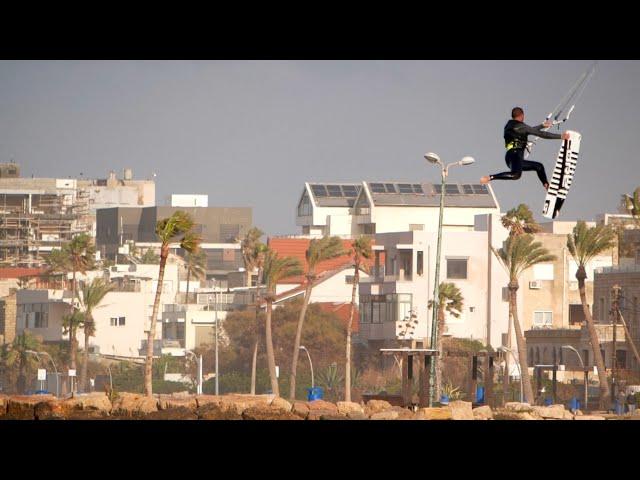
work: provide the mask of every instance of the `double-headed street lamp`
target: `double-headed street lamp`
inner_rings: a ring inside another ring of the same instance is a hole
[[[572,346],[568,345],[564,345],[560,348],[573,351],[577,355],[584,372],[584,408],[587,409],[588,405],[588,374],[589,370],[585,365],[581,356],[577,349]]]
[[[433,310],[431,330],[431,349],[436,349],[438,336],[437,325],[437,314],[439,306],[439,277],[443,216],[446,179],[448,175],[448,169],[453,166],[461,166],[473,164],[475,161],[472,157],[468,156],[463,157],[460,161],[451,163],[445,166],[437,154],[430,152],[423,156],[429,163],[440,166],[441,170],[441,192],[439,216],[438,234],[436,260],[434,292],[433,299]],[[436,363],[439,359],[435,355],[430,363],[429,387],[430,385],[429,406],[433,406],[435,394],[435,381]]]
[[[59,376],[57,370],[57,368],[53,359],[49,353],[45,351],[38,352],[31,350],[27,350],[26,353],[34,354],[37,358],[39,363],[40,361],[40,356],[38,355],[43,355],[48,357],[50,360],[53,366],[56,377],[56,397],[60,396],[59,395]]]

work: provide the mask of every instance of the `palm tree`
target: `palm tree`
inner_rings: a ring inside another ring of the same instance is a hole
[[[306,285],[305,293],[303,302],[299,317],[294,344],[290,377],[290,388],[289,399],[295,400],[296,382],[296,373],[303,326],[312,290],[317,278],[316,269],[320,262],[341,256],[346,253],[344,249],[342,241],[339,237],[330,237],[326,236],[320,239],[312,239],[306,252],[307,271],[305,275]]]
[[[526,204],[520,204],[519,206],[508,211],[501,219],[502,225],[509,230],[511,234],[518,235],[529,233],[535,233],[540,231],[541,229],[539,225],[535,220],[532,212]]]
[[[437,318],[438,327],[438,332],[445,333],[445,312],[447,312],[455,318],[459,318],[463,307],[463,298],[461,292],[457,286],[453,283],[442,282],[439,287],[439,294]],[[435,391],[435,397],[439,400],[442,380],[442,360],[436,363]],[[443,335],[438,335],[438,340],[436,350],[442,352]],[[429,308],[434,308],[432,299],[429,303]]]
[[[351,345],[352,325],[354,314],[356,307],[356,294],[359,282],[360,269],[363,268],[363,259],[369,259],[372,257],[371,238],[362,236],[352,242],[351,247],[351,252],[354,268],[354,272],[351,304],[349,318],[347,325],[346,352],[345,365],[345,401],[351,402]]]
[[[95,335],[95,322],[93,316],[93,310],[98,307],[103,300],[107,293],[113,290],[114,286],[106,282],[100,278],[96,278],[90,283],[84,283],[81,288],[79,300],[81,305],[83,319],[84,341],[83,362],[80,377],[80,386],[85,393],[88,389],[87,384],[88,350],[90,337]]]
[[[193,233],[194,222],[191,216],[184,211],[178,210],[169,217],[158,221],[156,227],[156,233],[161,242],[160,259],[158,279],[152,314],[147,339],[147,349],[145,365],[145,392],[148,397],[152,396],[153,350],[157,317],[160,303],[163,284],[165,268],[169,253],[169,246],[170,242],[175,241],[179,236],[180,247],[190,254],[198,250],[200,242],[200,238]]]
[[[521,371],[521,381],[524,387],[525,402],[530,403],[534,402],[534,397],[529,375],[526,344],[517,314],[517,291],[519,287],[519,277],[526,270],[536,264],[554,261],[556,257],[550,254],[548,250],[542,246],[541,242],[535,242],[532,234],[523,234],[521,235],[510,235],[505,242],[503,247],[495,253],[509,275],[509,282],[508,287],[510,296],[509,307],[509,314],[515,328],[518,355]]]
[[[632,195],[625,195],[623,196],[626,208],[632,216],[636,227],[640,227],[640,187],[634,191]]]
[[[596,330],[586,297],[585,282],[587,275],[585,265],[601,253],[614,247],[616,232],[608,226],[600,225],[588,229],[584,221],[578,221],[572,233],[567,235],[567,248],[578,266],[576,274],[581,301],[592,348],[594,360],[597,368],[600,386],[600,408],[604,408],[610,393],[605,367]]]
[[[66,274],[71,271],[71,268],[68,256],[64,250],[60,249],[54,249],[47,256],[45,260],[47,267],[44,275],[50,279],[52,277],[62,277],[62,288],[66,288]]]
[[[206,276],[207,257],[205,252],[201,250],[197,250],[196,252],[191,252],[186,255],[187,280],[186,289],[186,303],[189,303],[189,294],[190,278],[192,274],[198,280],[204,280]]]
[[[252,273],[256,266],[256,247],[261,243],[260,239],[265,233],[256,227],[252,227],[242,239],[237,239],[241,244],[241,252],[245,270],[245,287],[251,287],[251,281]]]
[[[25,393],[27,381],[27,373],[38,368],[38,358],[28,351],[39,351],[41,348],[41,342],[34,336],[25,331],[14,339],[10,349],[7,353],[5,362],[8,367],[18,367],[19,375],[18,373],[17,389],[19,394]]]
[[[266,292],[265,296],[266,308],[265,335],[265,339],[269,372],[273,394],[279,397],[279,388],[275,368],[275,359],[272,336],[271,320],[272,316],[272,306],[276,296],[275,292],[277,283],[283,278],[301,274],[303,271],[299,260],[292,257],[287,257],[279,258],[277,253],[267,247],[264,258],[263,278],[266,285]]]
[[[253,350],[250,393],[255,394],[257,367],[257,357],[260,339],[261,337],[261,327],[259,319],[260,307],[260,288],[261,286],[264,266],[265,256],[267,249],[266,245],[262,243],[258,243],[254,250],[255,264],[258,269],[258,273],[256,285],[256,303],[255,320],[256,336]]]

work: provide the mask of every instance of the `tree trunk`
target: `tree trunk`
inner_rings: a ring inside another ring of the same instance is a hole
[[[257,282],[256,287],[256,308],[255,312],[256,332],[256,337],[253,352],[252,362],[251,379],[251,386],[250,392],[253,396],[255,393],[256,386],[257,366],[257,356],[261,334],[261,326],[259,322],[260,302],[260,285],[262,274],[262,268],[260,268],[258,272]]]
[[[301,342],[301,336],[306,313],[310,298],[311,292],[313,287],[311,279],[308,279],[308,283],[305,291],[305,295],[298,322],[294,344],[290,377],[290,389],[289,396],[290,400],[295,400],[296,384],[296,373],[299,354],[299,349]]]
[[[273,343],[272,338],[271,320],[272,312],[272,300],[267,300],[267,306],[265,327],[266,333],[266,345],[268,365],[272,390],[272,393],[277,397],[279,397],[279,389],[278,380],[276,376],[276,369]]]
[[[610,391],[603,358],[601,353],[599,340],[592,316],[586,298],[586,293],[585,286],[586,272],[583,265],[580,265],[576,274],[578,282],[580,297],[586,322],[593,353],[593,357],[598,371],[599,385],[600,394],[599,405],[599,409],[606,409],[610,396]]]
[[[153,351],[157,316],[160,303],[166,262],[168,257],[169,249],[169,244],[163,244],[161,248],[161,254],[158,281],[156,293],[153,307],[153,311],[147,339],[147,349],[145,365],[145,375],[144,379],[146,396],[151,397],[152,395],[152,379]]]
[[[510,302],[513,314],[513,324],[514,324],[520,369],[521,382],[523,382],[524,398],[525,403],[533,404],[535,399],[529,375],[528,368],[526,343],[519,322],[517,312],[517,291],[519,287],[517,283],[509,285],[510,295]]]
[[[187,271],[187,275],[186,294],[186,302],[187,304],[190,303],[189,300],[189,296],[190,278],[191,269],[192,268],[188,267]]]
[[[351,353],[352,331],[352,324],[356,306],[355,301],[358,283],[359,281],[359,265],[357,261],[354,270],[354,281],[352,289],[352,296],[349,320],[347,326],[346,349],[345,376],[345,402],[351,402]]]
[[[84,329],[84,345],[83,358],[81,370],[80,375],[80,387],[84,393],[88,391],[87,384],[88,353],[89,339],[89,335],[87,332],[91,330],[91,326],[92,325],[88,324],[90,318],[85,318]]]
[[[503,377],[503,404],[512,399],[508,399],[507,396],[510,384],[510,369],[509,358],[510,352],[505,352],[505,369]],[[509,302],[508,326],[506,347],[511,350],[512,325],[513,321],[512,320],[513,314],[511,302]]]
[[[439,401],[441,395],[442,381],[442,366],[444,358],[442,347],[443,343],[443,337],[445,322],[445,303],[439,304],[438,309],[437,325],[438,337],[436,349],[440,354],[440,359],[436,364],[434,388],[435,388],[435,397],[436,401]]]

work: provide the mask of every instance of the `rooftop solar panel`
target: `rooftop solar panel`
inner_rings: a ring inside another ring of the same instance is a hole
[[[311,185],[311,188],[314,195],[318,197],[324,197],[328,196],[326,188],[324,185]]]
[[[390,183],[386,183],[385,186],[386,193],[397,193],[396,189],[394,184]]]
[[[472,185],[466,184],[464,185],[463,186],[463,190],[465,194],[472,194],[474,193]]]
[[[385,188],[383,184],[379,183],[371,183],[370,185],[372,192],[377,193],[385,193]]]
[[[339,197],[343,196],[342,191],[340,185],[328,185],[326,186],[329,196],[335,197]]]
[[[475,194],[487,194],[489,193],[487,188],[486,185],[477,184],[473,184],[472,187]]]
[[[359,190],[356,186],[352,185],[342,185],[342,190],[345,197],[356,197],[358,194]]]
[[[419,184],[414,184],[412,185],[413,189],[413,192],[417,194],[424,194],[424,192],[421,185]]]
[[[414,193],[414,192],[411,185],[409,184],[398,184],[398,186],[400,193]]]
[[[460,194],[460,192],[457,184],[448,184],[445,186],[445,190],[446,194]]]

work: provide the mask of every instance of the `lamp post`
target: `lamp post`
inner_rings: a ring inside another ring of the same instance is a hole
[[[433,310],[431,330],[431,349],[436,349],[438,336],[437,325],[437,314],[439,306],[439,276],[443,219],[446,179],[448,175],[448,169],[453,166],[460,166],[473,164],[476,161],[470,156],[463,157],[460,161],[451,163],[445,166],[437,154],[429,152],[423,156],[430,163],[441,167],[441,193],[439,214],[438,233],[436,258],[435,279],[433,301]],[[436,362],[438,362],[438,356],[434,356],[430,364],[429,387],[430,387],[429,398],[429,407],[433,406],[435,394],[434,381],[435,383]]]
[[[53,359],[49,353],[45,351],[42,351],[37,353],[48,357],[53,365],[54,371],[56,375],[56,397],[60,396],[59,395],[59,378],[57,368]]]
[[[310,355],[308,351],[305,346],[301,345],[299,348],[300,350],[304,350],[306,353],[310,364],[311,376],[312,388],[314,388],[314,376],[312,363]]]
[[[41,361],[40,357],[38,352],[31,350],[27,350],[24,352],[35,355],[39,364]],[[42,380],[40,384],[40,389],[43,390],[43,387]]]
[[[215,395],[219,395],[219,368],[218,345],[218,310],[219,306],[218,301],[218,297],[216,287],[216,282],[214,278],[214,304],[215,326]]]
[[[520,374],[520,402],[522,402],[524,397],[523,391],[523,387],[522,370],[518,359],[513,351],[506,347],[502,346],[497,348],[500,350],[510,353],[511,353],[515,363],[518,365],[518,369]],[[503,397],[507,398],[506,397],[506,391],[503,392]],[[503,385],[503,391],[506,387],[506,385]],[[508,363],[504,364],[507,365]]]
[[[588,370],[584,363],[582,358],[580,354],[577,349],[572,346],[568,345],[564,345],[560,348],[573,351],[578,357],[582,368],[584,372],[584,407],[586,411],[588,404]]]

